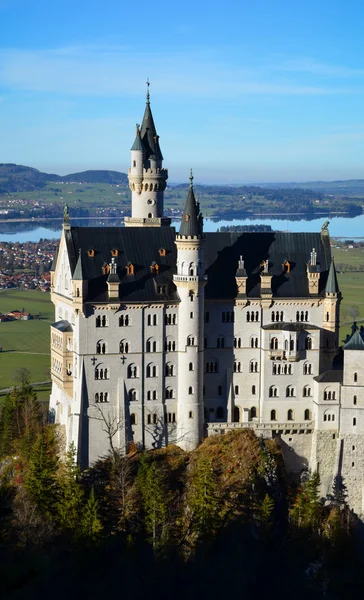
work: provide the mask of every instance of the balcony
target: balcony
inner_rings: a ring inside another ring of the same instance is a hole
[[[268,352],[268,356],[270,360],[282,360],[286,359],[286,353],[284,350],[280,349],[270,349]]]

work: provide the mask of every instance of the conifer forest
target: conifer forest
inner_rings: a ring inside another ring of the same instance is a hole
[[[2,405],[0,425],[0,598],[97,598],[106,597],[138,599],[144,596],[161,600],[207,598],[275,598],[346,599],[359,596],[363,583],[363,535],[360,523],[346,505],[345,480],[336,479],[331,493],[325,499],[319,496],[319,473],[308,473],[297,482],[287,478],[279,445],[274,439],[264,440],[245,430],[206,439],[195,451],[188,453],[174,446],[146,452],[130,444],[126,457],[111,442],[109,454],[89,469],[81,471],[77,464],[74,447],[64,450],[64,432],[50,421],[26,378],[10,392]]]

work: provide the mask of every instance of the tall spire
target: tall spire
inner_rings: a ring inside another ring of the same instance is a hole
[[[147,84],[146,105],[142,123],[140,133],[141,138],[145,152],[145,158],[147,159],[153,158],[159,161],[164,159],[159,145],[159,137],[157,134],[151,109],[150,102],[150,94],[149,89],[150,83],[148,78],[147,80]]]
[[[186,202],[183,214],[180,228],[179,233],[180,236],[189,236],[194,237],[202,235],[202,216],[200,212],[198,204],[195,198],[193,186],[193,174],[191,168],[190,175],[190,185]]]
[[[326,285],[325,289],[325,293],[335,294],[339,293],[339,289],[336,272],[334,261],[334,259],[332,258],[329,271]]]

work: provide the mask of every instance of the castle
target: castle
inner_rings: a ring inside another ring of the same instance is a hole
[[[298,474],[305,469],[320,470],[323,494],[329,492],[336,474],[344,478],[351,506],[359,514],[363,513],[364,453],[364,404],[363,339],[357,330],[343,348],[343,367],[338,368],[340,294],[326,225],[319,233],[203,233],[203,219],[194,192],[192,176],[179,231],[170,226],[170,219],[164,217],[164,192],[168,178],[152,114],[149,93],[141,127],[137,126],[128,176],[132,199],[132,216],[125,219],[125,227],[91,228],[71,227],[66,209],[59,249],[51,270],[51,297],[55,307],[55,322],[51,327],[51,362],[52,392],[49,406],[57,423],[62,424],[68,444],[74,441],[81,465],[87,466],[106,454],[112,447],[124,449],[132,442],[149,449],[174,443],[186,450],[194,449],[206,435],[221,434],[231,429],[252,428],[258,435],[279,437],[288,470]]]

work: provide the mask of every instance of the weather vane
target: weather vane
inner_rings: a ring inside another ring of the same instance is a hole
[[[149,88],[150,84],[149,79],[148,77],[146,82],[147,88],[147,101],[149,104],[150,96]]]
[[[190,178],[189,176],[190,183],[190,187],[193,187],[193,178],[194,180],[193,174],[192,167],[190,170]]]

